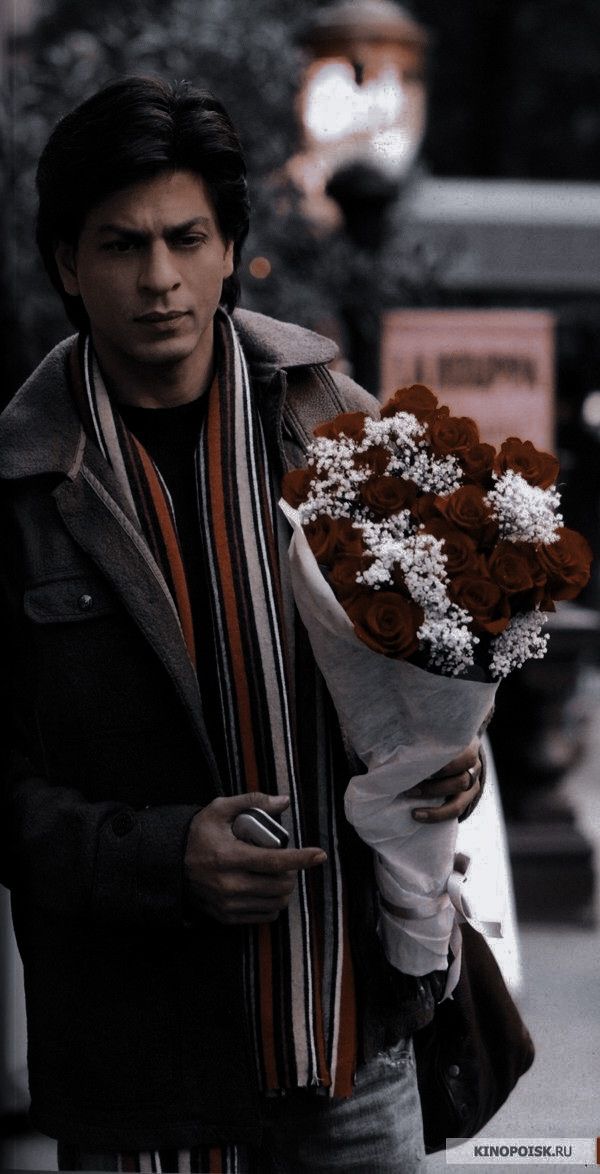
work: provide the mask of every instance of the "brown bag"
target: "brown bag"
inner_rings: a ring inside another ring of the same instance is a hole
[[[433,1021],[414,1035],[418,1082],[423,1118],[426,1151],[430,1153],[445,1148],[447,1137],[471,1137],[477,1134],[503,1104],[520,1078],[530,1067],[534,1058],[534,1046],[528,1031],[508,990],[496,961],[484,937],[465,922],[461,927],[463,941],[461,973],[452,998],[437,1005]]]

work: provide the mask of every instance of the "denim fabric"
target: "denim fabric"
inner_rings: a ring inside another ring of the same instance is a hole
[[[333,1102],[316,1099],[308,1094],[295,1097],[293,1110],[283,1102],[277,1102],[267,1111],[263,1149],[270,1157],[272,1174],[312,1174],[317,1171],[347,1174],[415,1174],[423,1169],[424,1157],[420,1103],[418,1094],[412,1044],[410,1040],[403,1040],[393,1048],[379,1055],[359,1070],[354,1095],[347,1100]]]
[[[422,1174],[425,1159],[420,1105],[417,1087],[412,1042],[404,1038],[391,1049],[379,1055],[359,1070],[354,1095],[346,1101],[330,1101],[300,1089],[288,1096],[263,1101],[263,1139],[260,1148],[237,1147],[234,1157],[231,1146],[222,1168],[245,1174]],[[119,1167],[116,1155],[87,1153],[59,1143],[59,1170],[116,1171]],[[146,1155],[137,1169],[162,1170],[162,1174],[174,1174],[177,1166],[165,1163],[166,1154],[163,1150],[159,1164],[154,1155]],[[204,1173],[199,1150],[186,1153],[186,1168]]]

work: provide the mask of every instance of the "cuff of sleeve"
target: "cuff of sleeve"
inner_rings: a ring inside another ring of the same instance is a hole
[[[94,914],[102,921],[123,925],[156,925],[179,927],[185,923],[184,857],[190,822],[200,807],[188,805],[153,806],[142,810],[122,808],[107,819],[100,830],[92,901]]]

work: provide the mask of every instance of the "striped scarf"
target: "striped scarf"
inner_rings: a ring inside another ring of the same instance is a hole
[[[224,790],[229,793],[260,791],[290,796],[287,820],[291,845],[321,845],[328,853],[327,865],[300,874],[288,908],[274,923],[257,926],[248,931],[244,967],[253,1020],[260,1087],[265,1091],[315,1085],[335,1096],[350,1096],[356,1059],[355,999],[337,829],[341,816],[341,755],[329,702],[293,605],[287,574],[288,526],[277,507],[277,487],[270,467],[260,418],[253,399],[244,354],[230,318],[220,309],[215,319],[219,368],[211,388],[196,455],[199,521],[208,579],[227,763]],[[190,660],[196,663],[191,604],[172,502],[159,470],[136,437],[129,432],[106,391],[90,340],[82,337],[71,362],[75,397],[85,430],[112,467],[173,600]]]

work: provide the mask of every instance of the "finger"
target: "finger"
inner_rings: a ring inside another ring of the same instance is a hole
[[[458,818],[466,809],[479,793],[480,789],[480,783],[477,777],[470,788],[447,800],[439,806],[413,809],[411,813],[414,819],[420,822],[439,823]]]
[[[252,807],[256,807],[273,814],[278,814],[284,811],[289,805],[289,796],[273,796],[260,792],[252,792],[234,796],[220,797],[214,800],[211,806],[216,812],[220,812],[226,819],[232,822],[236,815]]]
[[[218,874],[209,889],[202,887],[197,893],[195,885],[191,886],[192,892],[196,894],[198,902],[203,908],[213,914],[234,913],[244,912],[251,908],[254,912],[259,908],[266,910],[285,907],[288,903],[297,881],[297,873],[288,873],[281,877],[262,876],[245,873]]]
[[[265,915],[272,913],[277,914],[289,904],[289,894],[285,897],[271,898],[249,897],[221,904],[222,911],[236,917],[248,915],[252,916]]]
[[[216,911],[213,915],[218,920],[224,924],[231,925],[246,925],[268,923],[274,922],[282,914],[283,908],[276,909],[265,911],[260,910],[235,913],[228,911]]]
[[[322,849],[313,847],[301,849],[275,849],[255,848],[248,845],[248,853],[243,866],[250,872],[269,874],[277,874],[302,870],[321,865],[327,860],[327,855]]]
[[[274,921],[288,905],[288,900],[270,901],[251,901],[236,904],[215,900],[205,904],[204,911],[224,924],[245,924],[263,921]]]
[[[248,806],[254,806],[269,813],[280,813],[287,809],[290,803],[289,796],[283,795],[270,795],[260,792],[257,792],[247,795],[250,800]]]
[[[474,738],[469,745],[452,760],[435,773],[431,775],[431,779],[435,780],[462,773],[466,770],[476,765],[479,759],[479,749],[480,743],[478,738]]]
[[[244,921],[271,920],[288,906],[294,884],[289,885],[284,892],[275,892],[255,890],[246,887],[248,878],[242,876],[234,886],[228,883],[217,887],[204,903],[205,910],[222,921],[233,923]]]
[[[269,875],[254,873],[246,873],[238,874],[234,883],[231,887],[233,901],[271,902],[289,898],[295,886],[297,879],[297,872],[289,872],[279,875],[275,874]]]
[[[436,798],[450,796],[469,790],[479,778],[481,771],[480,763],[464,771],[438,779],[433,778],[424,780],[417,786],[406,793],[410,797]]]

